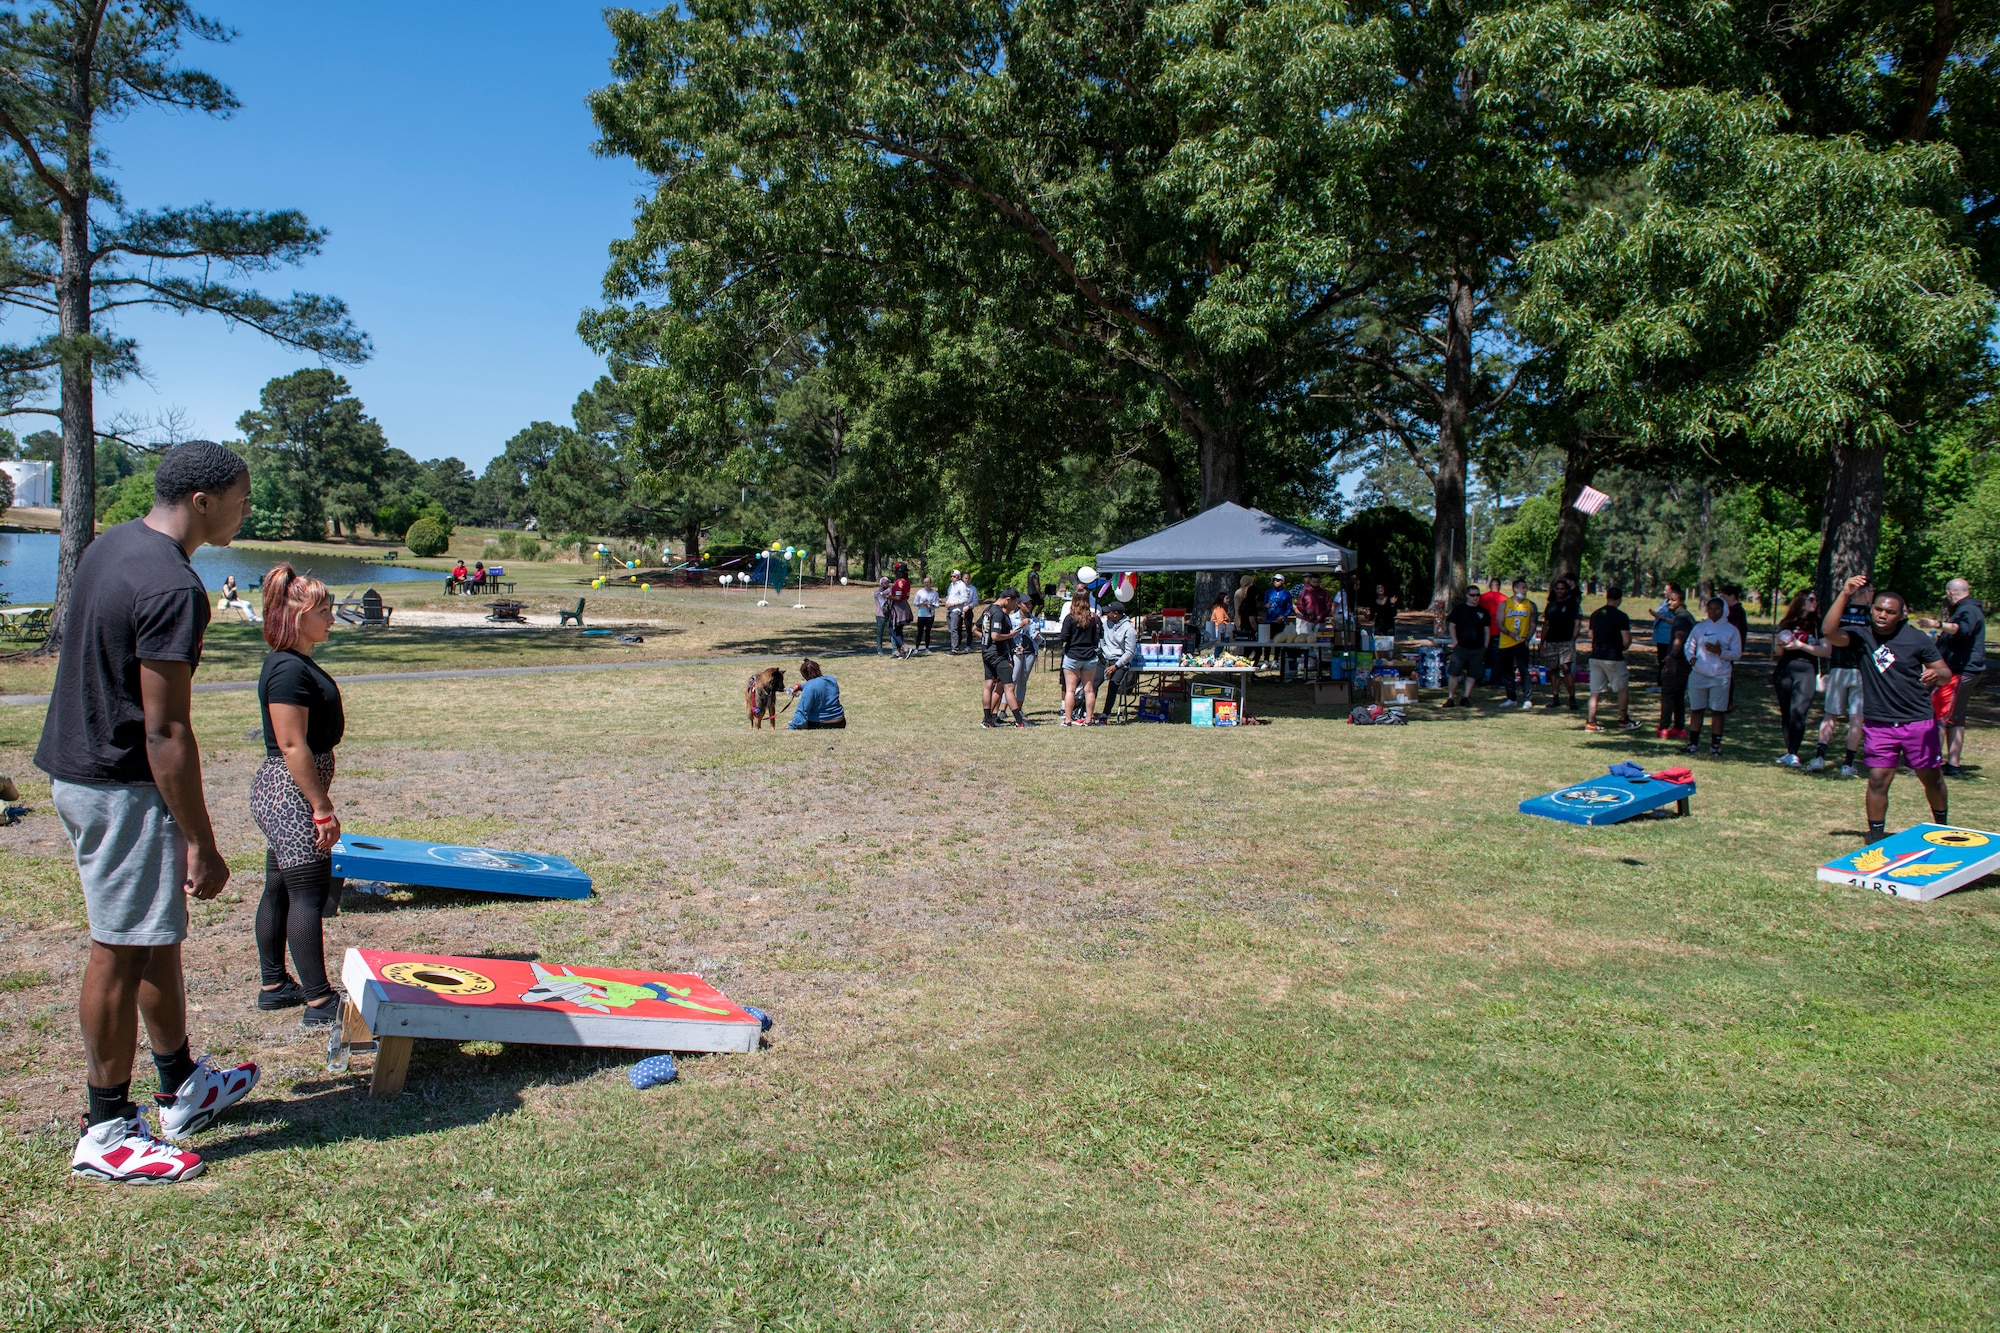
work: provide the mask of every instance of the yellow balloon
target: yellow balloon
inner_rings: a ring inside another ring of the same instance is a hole
[[[642,590],[646,591],[650,591],[650,583],[641,583]]]

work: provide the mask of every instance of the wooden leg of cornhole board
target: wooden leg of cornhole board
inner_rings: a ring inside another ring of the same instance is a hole
[[[374,1040],[373,1034],[369,1031],[358,1007],[350,1000],[344,1000],[342,1017],[343,1039],[351,1045],[370,1042]]]
[[[371,1078],[370,1090],[372,1096],[380,1098],[393,1097],[402,1091],[406,1078],[413,1040],[403,1036],[384,1036],[379,1038]]]
[[[1690,812],[1690,807],[1688,799],[1684,798],[1677,802],[1677,813],[1679,817],[1687,817]]]

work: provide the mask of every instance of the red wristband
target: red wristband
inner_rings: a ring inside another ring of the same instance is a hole
[[[313,816],[313,822],[317,825],[331,824],[337,822],[337,816],[329,816],[324,818]]]

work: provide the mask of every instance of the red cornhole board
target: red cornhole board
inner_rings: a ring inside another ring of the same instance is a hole
[[[412,1039],[470,1040],[672,1051],[750,1052],[758,1049],[761,1021],[695,975],[492,958],[451,956],[349,948],[341,975],[349,997],[344,1031],[334,1042],[375,1039],[378,1044],[372,1086],[377,1096],[400,1091]]]

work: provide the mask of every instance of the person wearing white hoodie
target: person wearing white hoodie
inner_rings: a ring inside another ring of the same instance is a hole
[[[1689,740],[1684,753],[1697,754],[1703,713],[1713,715],[1710,757],[1720,756],[1734,662],[1741,658],[1743,643],[1737,628],[1726,619],[1727,603],[1719,596],[1710,598],[1706,606],[1708,619],[1696,625],[1687,637],[1683,653],[1693,668],[1687,684],[1687,704],[1690,717]]]

